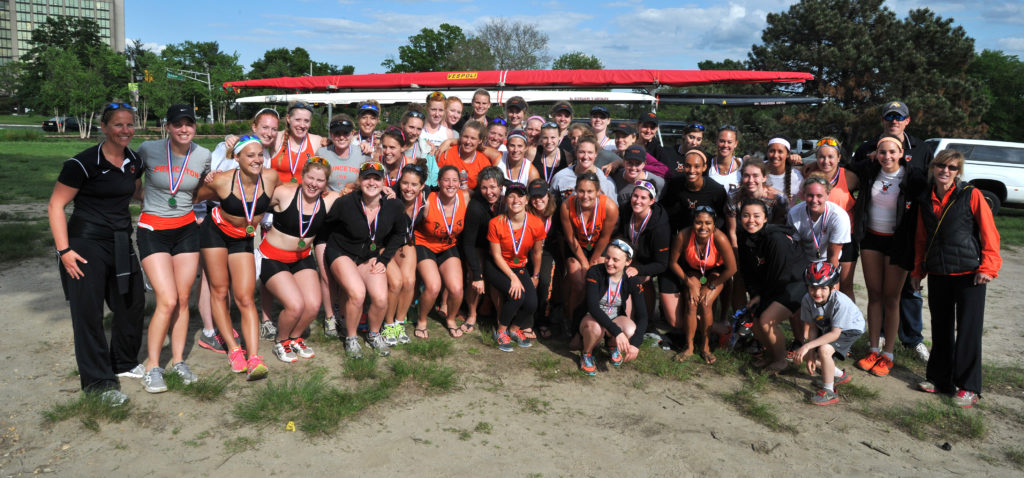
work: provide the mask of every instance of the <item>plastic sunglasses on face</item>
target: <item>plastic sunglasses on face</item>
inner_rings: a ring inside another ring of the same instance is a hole
[[[907,119],[907,117],[893,112],[887,114],[882,118],[886,121],[903,121]]]
[[[955,172],[959,171],[960,167],[956,165],[952,164],[944,163],[940,163],[942,164],[936,164],[933,166],[936,170],[940,170],[947,169],[951,172]]]

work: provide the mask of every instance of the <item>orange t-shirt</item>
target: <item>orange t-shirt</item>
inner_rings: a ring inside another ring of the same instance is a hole
[[[492,165],[488,157],[477,150],[473,163],[466,163],[461,157],[459,153],[459,148],[453,147],[448,149],[442,157],[438,159],[437,164],[439,169],[444,166],[449,165],[456,167],[460,171],[465,170],[468,175],[468,188],[475,191],[477,184],[477,178],[481,170]]]
[[[568,208],[575,238],[582,248],[590,250],[600,237],[606,218],[606,200],[604,195],[598,195],[595,211],[581,216],[581,212],[577,205],[578,196],[573,195],[568,200]],[[583,220],[588,221],[585,229]]]
[[[838,176],[835,183],[832,187],[828,196],[828,200],[838,205],[846,211],[852,219],[855,200],[850,192],[847,177],[848,171],[844,168],[839,168]]]
[[[448,233],[443,212],[438,201],[438,196],[435,191],[427,197],[427,206],[423,219],[416,227],[414,235],[416,245],[421,245],[436,253],[442,252],[456,245],[456,240],[463,230],[468,203],[461,194],[456,195],[456,205],[454,218],[449,217],[448,221],[452,226],[451,234]]]
[[[289,183],[294,178],[296,182],[301,181],[301,177],[303,168],[308,159],[314,156],[316,150],[311,143],[309,136],[307,134],[298,153],[291,153],[289,145],[289,141],[286,140],[279,151],[271,158],[271,167],[278,172],[281,183]]]
[[[546,239],[545,222],[536,216],[526,213],[525,232],[522,227],[517,228],[518,224],[512,224],[513,232],[510,232],[507,216],[501,215],[492,218],[489,223],[487,239],[492,243],[499,243],[501,250],[502,256],[509,268],[517,268],[524,267],[527,263],[530,250],[536,242]],[[516,240],[522,234],[521,245],[517,254],[514,248],[513,233]]]

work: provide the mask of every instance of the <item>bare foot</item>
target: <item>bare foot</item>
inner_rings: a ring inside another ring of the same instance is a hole
[[[699,354],[704,360],[706,364],[710,365],[715,363],[717,359],[709,350],[704,350]]]
[[[683,362],[689,359],[693,354],[692,349],[687,349],[677,353],[674,357],[675,362]]]

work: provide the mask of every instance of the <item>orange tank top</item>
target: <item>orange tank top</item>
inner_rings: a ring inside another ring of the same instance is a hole
[[[847,179],[847,175],[848,171],[844,168],[840,168],[829,193],[828,200],[838,205],[846,211],[851,218],[853,217],[852,213],[855,204],[855,200],[850,191]]]
[[[278,172],[281,183],[296,182],[301,181],[302,170],[308,159],[314,156],[315,150],[307,134],[298,152],[292,152],[289,145],[290,141],[286,140],[280,149],[271,159],[271,167]]]
[[[440,253],[456,245],[456,240],[463,230],[468,203],[460,193],[456,195],[455,211],[453,216],[446,216],[442,210],[437,193],[433,192],[427,197],[427,209],[423,220],[415,228],[415,244],[424,246],[434,253]]]
[[[573,228],[574,236],[581,246],[588,251],[593,248],[601,234],[602,229],[606,218],[606,201],[604,195],[599,195],[597,199],[597,203],[594,211],[588,214],[583,213],[577,202],[578,198],[574,195],[568,199],[568,208],[571,215],[571,223]]]
[[[697,253],[696,240],[695,232],[691,230],[690,237],[687,241],[685,252],[685,261],[690,269],[701,270],[702,265],[705,271],[718,267],[724,264],[724,260],[717,248],[713,236],[708,244],[705,245],[707,250],[703,262]]]

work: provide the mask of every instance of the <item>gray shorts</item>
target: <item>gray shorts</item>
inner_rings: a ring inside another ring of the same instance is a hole
[[[850,353],[850,349],[855,341],[862,335],[862,331],[850,330],[843,330],[839,338],[831,343],[830,344],[834,349],[833,359],[845,361],[846,357],[848,357]]]

